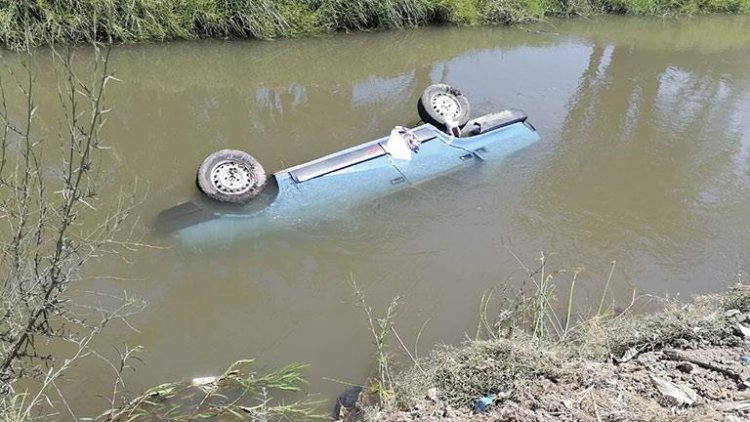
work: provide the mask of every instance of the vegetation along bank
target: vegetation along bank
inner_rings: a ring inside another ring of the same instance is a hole
[[[548,422],[571,421],[746,421],[750,415],[750,286],[740,285],[721,293],[698,297],[689,303],[668,302],[663,311],[646,315],[633,315],[626,309],[616,316],[607,310],[568,327],[564,313],[558,316],[543,300],[530,299],[519,314],[503,313],[492,325],[483,319],[480,323],[481,335],[459,347],[445,346],[414,362],[410,369],[393,375],[381,372],[377,389],[363,389],[357,398],[345,397],[348,406],[337,408],[336,418],[349,422],[361,418],[376,422],[415,421],[527,421]],[[541,290],[535,299],[543,299],[548,296]]]
[[[67,1],[29,0],[0,0],[0,36],[5,47],[16,49],[28,46],[70,41],[79,42],[101,41],[132,42],[205,38],[248,37],[264,39],[341,31],[398,28],[434,24],[474,25],[479,24],[507,24],[538,20],[546,16],[586,16],[598,14],[617,14],[662,16],[709,13],[750,13],[750,0],[162,0],[89,0]]]

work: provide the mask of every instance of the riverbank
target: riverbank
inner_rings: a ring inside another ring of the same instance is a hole
[[[57,42],[90,42],[94,40],[124,43],[204,38],[255,38],[266,39],[353,30],[371,30],[420,26],[430,24],[476,25],[481,24],[509,24],[539,20],[549,16],[589,16],[599,14],[619,14],[660,17],[687,14],[719,13],[750,14],[750,0],[686,0],[678,2],[666,0],[353,0],[281,0],[233,1],[171,0],[154,2],[150,0],[84,0],[73,2],[52,2],[37,0],[0,3],[0,38],[7,48],[18,49],[29,45],[44,45]]]
[[[555,342],[533,338],[527,335],[496,336],[487,340],[471,341],[461,347],[444,347],[434,352],[395,380],[390,405],[365,407],[366,419],[372,421],[460,420],[497,421],[747,421],[750,404],[750,340],[750,286],[740,285],[724,293],[698,297],[688,304],[671,303],[663,312],[640,316],[597,317],[584,322],[566,338]],[[485,399],[486,408],[477,401]]]

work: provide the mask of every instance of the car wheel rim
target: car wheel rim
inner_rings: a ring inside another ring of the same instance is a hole
[[[432,97],[431,102],[432,107],[441,117],[445,117],[449,116],[456,117],[460,114],[461,108],[459,101],[454,96],[443,93],[438,93]]]
[[[211,179],[212,183],[216,189],[223,193],[237,195],[245,193],[253,187],[255,180],[250,168],[245,164],[234,161],[223,161],[214,166],[211,172]]]

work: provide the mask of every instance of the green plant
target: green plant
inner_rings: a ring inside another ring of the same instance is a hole
[[[80,0],[73,2],[62,2],[39,0],[0,1],[0,36],[6,47],[23,50],[24,43],[43,45],[65,42],[111,41],[128,43],[155,40],[240,37],[266,39],[344,30],[370,30],[412,27],[429,24],[449,23],[463,25],[486,24],[510,24],[540,20],[547,16],[587,16],[600,13],[651,15],[655,16],[704,13],[750,13],[750,0],[164,0]]]
[[[526,278],[517,290],[505,285],[498,295],[498,286],[483,295],[479,307],[479,321],[475,338],[506,339],[527,335],[538,343],[560,342],[565,340],[581,328],[581,322],[590,325],[592,320],[605,319],[612,314],[612,307],[605,304],[610,291],[610,286],[614,274],[616,263],[612,262],[608,276],[603,284],[603,289],[595,312],[589,315],[573,314],[577,306],[575,302],[576,285],[580,274],[584,271],[583,267],[572,270],[567,297],[564,302],[557,298],[556,290],[559,286],[558,277],[569,272],[565,270],[549,271],[548,266],[548,259],[542,251],[537,259],[539,265],[532,269],[525,265],[515,253],[508,251],[526,273]],[[497,313],[493,320],[490,316],[491,311]],[[500,301],[495,304],[496,297]]]
[[[327,420],[326,416],[319,414],[317,410],[319,403],[304,400],[287,403],[275,401],[270,394],[282,392],[297,392],[304,381],[300,373],[304,366],[299,364],[291,364],[279,369],[263,374],[256,372],[253,360],[241,360],[236,362],[219,376],[196,378],[189,382],[180,382],[166,383],[152,388],[118,408],[113,409],[99,416],[96,420],[105,421],[128,421],[151,420],[184,421],[203,419],[270,421],[293,420]]]
[[[361,307],[366,315],[370,333],[372,334],[376,352],[375,356],[377,369],[376,375],[370,381],[370,390],[378,395],[380,401],[383,405],[387,405],[392,401],[393,387],[393,376],[391,366],[392,357],[389,348],[388,340],[391,333],[395,333],[393,326],[393,321],[395,317],[395,310],[398,305],[400,298],[397,296],[392,300],[383,317],[378,318],[374,316],[372,308],[366,302],[366,297],[357,285],[352,276],[351,281],[353,289]]]

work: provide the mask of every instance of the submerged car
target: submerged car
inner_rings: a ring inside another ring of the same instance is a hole
[[[428,86],[418,102],[418,113],[424,123],[412,129],[396,126],[389,136],[361,144],[275,173],[267,178],[263,168],[250,154],[236,150],[222,150],[209,155],[198,168],[197,184],[203,195],[221,206],[209,206],[193,201],[184,202],[161,212],[157,219],[157,229],[172,233],[185,243],[198,243],[224,241],[290,226],[374,199],[477,163],[499,161],[539,140],[539,136],[522,111],[506,110],[470,119],[468,100],[455,88],[442,84]]]

